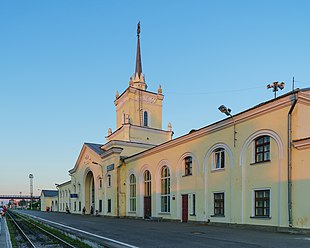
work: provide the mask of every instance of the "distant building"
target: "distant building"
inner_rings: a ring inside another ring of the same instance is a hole
[[[58,211],[58,191],[56,190],[42,190],[41,193],[40,197],[41,207],[41,211]]]
[[[143,75],[140,51],[140,35],[138,31],[138,38],[135,74],[131,77],[128,88],[121,94],[116,93],[115,105],[116,109],[116,131],[109,129],[105,144],[84,143],[75,165],[70,171],[71,180],[59,186],[59,210],[64,212],[67,205],[72,213],[81,213],[84,206],[89,214],[92,207],[99,215],[145,218],[157,217],[182,221],[200,221],[274,226],[310,228],[310,201],[308,197],[310,185],[310,89],[296,90],[272,100],[265,102],[238,114],[189,133],[176,139],[172,139],[173,132],[170,122],[165,131],[162,127],[162,102],[164,98],[160,85],[157,92],[149,92]],[[184,115],[184,122],[194,114],[200,114],[195,112]]]

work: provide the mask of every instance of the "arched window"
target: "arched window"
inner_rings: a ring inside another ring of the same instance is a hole
[[[168,167],[167,166],[163,166],[161,172],[161,212],[170,212],[170,172]]]
[[[221,169],[225,168],[225,149],[223,148],[216,148],[218,149],[214,150],[213,163],[214,164],[213,168],[216,169]]]
[[[143,116],[143,124],[144,126],[148,126],[148,112],[146,111],[144,111]]]
[[[270,161],[270,136],[261,136],[256,139],[255,140],[255,163],[261,162]]]
[[[130,211],[135,212],[136,210],[136,178],[132,173],[130,176]]]
[[[187,156],[186,158],[185,156],[184,162],[185,176],[192,175],[192,158],[191,156]]]
[[[151,175],[149,171],[147,169],[144,173],[144,196],[149,197],[147,196],[151,196]]]

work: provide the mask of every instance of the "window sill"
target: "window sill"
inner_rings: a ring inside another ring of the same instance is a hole
[[[225,171],[225,168],[213,168],[211,171],[211,173],[214,172]]]
[[[184,177],[192,176],[192,174],[188,174],[186,175],[181,176]]]
[[[251,219],[271,219],[271,216],[250,216]]]
[[[191,216],[195,217],[197,215],[195,214],[191,214],[188,216]]]
[[[136,211],[128,211],[128,214],[136,214]]]
[[[221,218],[226,216],[224,215],[212,215],[209,217],[220,217]]]
[[[250,165],[262,164],[266,163],[270,163],[272,161],[270,160],[264,160],[266,161],[256,162],[250,163]]]
[[[159,212],[158,215],[171,215],[170,212]]]

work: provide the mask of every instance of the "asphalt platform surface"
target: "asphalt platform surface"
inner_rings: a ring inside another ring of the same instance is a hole
[[[67,227],[77,229],[83,232],[84,237],[91,237],[95,242],[105,243],[110,247],[186,247],[235,248],[243,248],[247,247],[252,248],[266,247],[271,248],[279,247],[284,248],[289,247],[310,248],[310,234],[279,232],[269,228],[257,230],[249,227],[218,226],[194,223],[167,222],[163,221],[160,222],[136,219],[101,217],[97,217],[86,215],[80,215],[51,212],[27,211],[20,211],[20,212],[36,216],[43,219],[55,222]]]

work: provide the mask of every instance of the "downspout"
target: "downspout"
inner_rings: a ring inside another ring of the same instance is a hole
[[[289,223],[289,227],[292,227],[293,225],[292,212],[292,113],[294,109],[297,102],[297,99],[295,94],[294,92],[293,98],[293,102],[291,107],[288,113],[288,211]]]
[[[119,166],[117,166],[117,217],[120,217],[120,193],[121,195],[120,190],[121,186],[120,183],[121,185],[120,172],[121,168],[124,163],[124,161],[121,157],[120,160]]]

